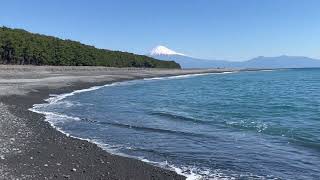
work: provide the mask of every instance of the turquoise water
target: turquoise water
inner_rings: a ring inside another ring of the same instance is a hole
[[[291,69],[287,70],[248,72],[241,72],[225,74],[213,74],[209,75],[141,80],[114,84],[90,91],[76,93],[54,97],[50,99],[49,104],[34,106],[37,111],[46,112],[48,121],[61,130],[74,136],[90,140],[98,143],[108,151],[144,160],[162,167],[172,169],[191,178],[203,177],[207,179],[213,178],[240,179],[319,179],[320,175],[320,69]]]

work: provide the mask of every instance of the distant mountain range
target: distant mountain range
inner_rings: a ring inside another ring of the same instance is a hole
[[[180,64],[182,68],[212,68],[216,67],[225,68],[301,68],[320,67],[320,60],[306,57],[298,56],[284,56],[286,55],[275,57],[268,57],[260,56],[249,60],[238,62],[223,60],[212,60],[202,59],[190,57],[182,53],[176,52],[166,47],[162,46],[158,46],[152,50],[148,55],[149,56],[157,59],[164,60],[171,60],[176,62]]]

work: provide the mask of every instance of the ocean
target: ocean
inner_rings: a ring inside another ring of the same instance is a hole
[[[54,127],[68,135],[96,143],[108,152],[141,160],[164,168],[173,170],[192,179],[320,179],[320,69],[288,69],[268,71],[256,71],[179,76],[147,79],[115,83],[60,95],[52,95],[45,104],[34,105],[32,110],[46,115],[46,120],[51,123]]]

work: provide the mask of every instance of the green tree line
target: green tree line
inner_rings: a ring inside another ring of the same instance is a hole
[[[5,27],[0,27],[0,64],[36,65],[70,66],[96,66],[119,67],[134,67],[157,68],[180,68],[180,65],[173,61],[162,61],[146,56],[125,52],[115,51],[100,49],[71,40],[63,40],[55,37],[31,33],[21,29],[13,29]]]

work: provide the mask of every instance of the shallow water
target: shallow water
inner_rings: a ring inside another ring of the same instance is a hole
[[[54,97],[49,100],[49,104],[37,105],[33,110],[46,112],[48,121],[61,130],[74,136],[91,140],[98,143],[109,151],[145,160],[166,168],[172,168],[192,178],[203,177],[207,178],[246,179],[319,179],[320,171],[320,69],[293,69],[289,70],[247,72],[193,76],[186,76],[171,78],[159,78],[118,83],[100,88],[96,88],[87,91]]]

